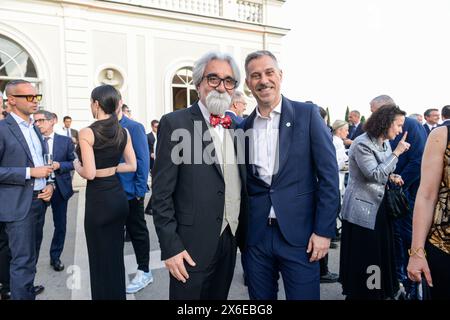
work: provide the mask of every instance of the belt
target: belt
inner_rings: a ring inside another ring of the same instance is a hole
[[[272,218],[270,216],[267,220],[267,225],[270,226],[274,226],[278,225],[277,219],[276,218]]]

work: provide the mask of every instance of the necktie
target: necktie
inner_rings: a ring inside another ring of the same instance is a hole
[[[44,137],[44,144],[46,149],[45,152],[46,153],[50,154],[49,144],[48,141],[50,138],[51,137]]]
[[[214,127],[215,127],[219,124],[222,125],[223,128],[227,129],[231,126],[232,122],[231,117],[228,115],[224,116],[223,118],[219,116],[211,114],[210,117],[210,124]]]
[[[71,137],[70,130],[70,128],[66,128],[67,132],[67,137]]]

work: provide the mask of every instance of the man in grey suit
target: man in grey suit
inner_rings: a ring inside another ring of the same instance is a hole
[[[40,132],[34,127],[31,115],[37,111],[42,95],[37,94],[34,86],[26,80],[15,80],[8,83],[6,87],[6,94],[12,111],[5,120],[0,121],[0,222],[7,234],[11,253],[10,278],[11,299],[35,299],[34,280],[39,249],[42,239],[42,233],[45,210],[54,190],[54,184],[46,185],[46,179],[52,171],[52,167],[44,165],[43,154],[47,152]]]

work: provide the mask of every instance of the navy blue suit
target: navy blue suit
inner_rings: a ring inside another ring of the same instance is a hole
[[[409,257],[408,250],[410,248],[412,237],[412,211],[414,207],[416,195],[420,184],[421,162],[425,144],[427,139],[426,131],[423,126],[414,119],[406,117],[403,127],[403,134],[398,135],[395,139],[390,142],[392,150],[395,150],[405,131],[408,132],[406,141],[410,144],[409,150],[400,156],[394,173],[401,175],[404,182],[403,189],[408,200],[411,211],[409,214],[401,218],[394,220],[394,234],[396,258],[397,277],[403,284],[408,294],[415,294],[413,285],[407,276],[406,269]]]
[[[363,127],[363,123],[359,123],[359,124],[356,128],[354,125],[350,126],[349,131],[348,137],[350,140],[354,140],[355,139],[359,136],[364,133]]]
[[[0,221],[7,234],[8,245],[11,253],[10,272],[10,287],[12,299],[24,299],[33,300],[35,296],[33,288],[37,261],[41,242],[45,211],[47,206],[42,200],[36,198],[33,191],[35,178],[26,179],[26,167],[34,168],[34,165],[30,149],[16,120],[9,114],[5,120],[0,121]],[[38,129],[34,128],[42,147],[42,155],[47,152],[41,135]]]
[[[59,260],[64,247],[66,231],[67,209],[68,201],[73,194],[71,172],[75,168],[73,167],[74,153],[74,146],[71,138],[65,136],[59,135],[55,133],[53,143],[53,160],[60,163],[60,168],[55,171],[55,180],[56,188],[51,199],[51,204],[53,215],[53,220],[55,228],[50,248],[50,257],[51,261]]]
[[[245,120],[241,117],[235,114],[234,112],[226,111],[226,113],[225,114],[230,116],[233,122],[237,126],[243,122],[241,121]]]
[[[428,134],[429,135],[431,131],[428,125],[426,124],[427,123],[423,124],[423,129],[424,127],[427,136],[428,138]]]
[[[245,251],[245,265],[250,297],[252,299],[276,299],[278,274],[282,272],[287,299],[319,299],[319,262],[309,263],[309,256],[306,252],[308,243],[312,233],[324,237],[331,238],[335,236],[336,219],[340,200],[339,193],[338,169],[335,152],[330,133],[319,113],[316,105],[291,101],[283,97],[279,128],[279,169],[272,178],[271,186],[267,184],[259,178],[255,166],[249,163],[249,142],[252,138],[246,140],[247,186],[249,197],[249,215],[247,243],[248,247]],[[239,126],[246,131],[252,128],[256,114],[255,110],[244,122]],[[271,206],[273,206],[277,219],[277,227],[268,226],[268,218]]]

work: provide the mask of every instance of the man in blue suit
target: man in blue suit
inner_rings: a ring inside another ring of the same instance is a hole
[[[243,114],[246,110],[247,102],[245,101],[245,97],[243,93],[239,91],[235,91],[233,95],[231,104],[229,110],[227,110],[225,114],[230,116],[233,122],[237,125],[239,125],[243,120]]]
[[[150,251],[150,245],[149,234],[144,214],[144,200],[147,189],[147,183],[149,171],[150,155],[144,126],[124,115],[120,106],[117,111],[119,122],[122,127],[127,129],[130,135],[137,161],[137,168],[136,172],[117,174],[120,180],[128,199],[129,205],[129,214],[126,221],[126,229],[132,243],[138,266],[137,272],[135,276],[125,290],[129,294],[134,294],[153,282],[153,278],[152,273],[149,267]]]
[[[404,183],[402,187],[409,203],[410,211],[407,215],[394,220],[394,233],[397,276],[399,280],[404,286],[406,292],[407,298],[416,299],[416,292],[414,284],[407,276],[406,268],[409,260],[408,249],[410,248],[412,239],[412,216],[417,192],[420,184],[421,164],[422,157],[427,137],[425,129],[417,120],[406,117],[403,126],[403,132],[407,132],[407,137],[406,142],[410,143],[410,148],[400,156],[394,173],[400,175]],[[386,95],[382,95],[373,99],[370,104],[371,108],[373,112],[379,109],[382,105],[395,104],[394,100],[390,97]],[[395,150],[403,135],[400,135],[390,142],[392,150]]]
[[[51,198],[51,204],[53,216],[54,228],[54,232],[50,248],[50,264],[55,271],[63,271],[64,265],[60,259],[64,246],[66,233],[67,215],[67,210],[68,202],[73,194],[71,172],[75,168],[73,167],[74,153],[74,145],[71,138],[54,133],[55,119],[53,113],[41,109],[34,114],[35,123],[44,137],[44,141],[47,145],[49,153],[53,155],[53,160],[54,178],[56,185],[56,189]]]
[[[37,111],[42,95],[36,94],[36,88],[26,80],[15,80],[8,83],[6,87],[6,94],[12,111],[5,120],[0,121],[0,221],[6,230],[11,254],[10,273],[10,287],[12,299],[35,299],[35,293],[34,281],[39,250],[42,238],[45,210],[54,190],[54,184],[47,184],[45,179],[53,171],[51,167],[44,165],[44,153],[47,153],[42,137],[38,129],[34,127],[31,115]]]
[[[423,124],[424,129],[425,129],[427,137],[433,129],[437,127],[440,119],[439,110],[434,108],[429,108],[431,109],[428,109],[424,112],[425,124]]]
[[[249,137],[246,141],[247,185],[250,209],[248,226],[247,247],[244,252],[247,281],[250,298],[269,300],[277,298],[279,272],[283,278],[287,299],[320,299],[319,266],[318,261],[327,254],[331,239],[334,235],[339,204],[338,168],[334,148],[329,130],[322,119],[316,105],[291,101],[281,95],[282,72],[279,68],[276,57],[270,51],[257,51],[247,56],[245,64],[247,84],[257,101],[258,105],[249,117],[245,119],[241,126]]]

